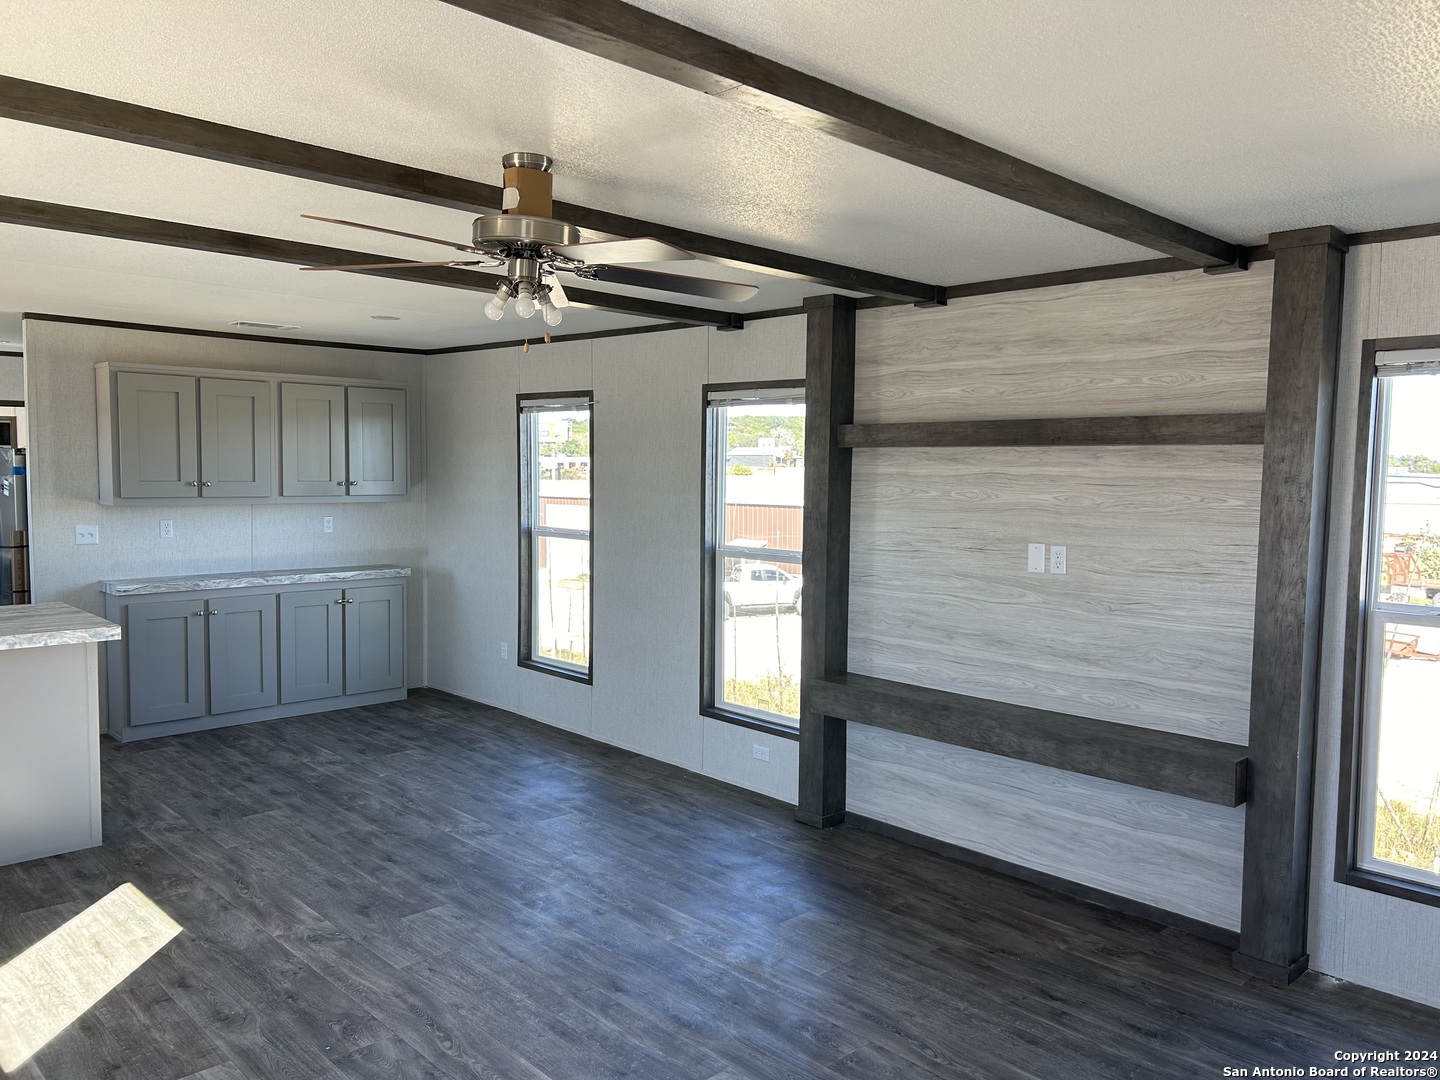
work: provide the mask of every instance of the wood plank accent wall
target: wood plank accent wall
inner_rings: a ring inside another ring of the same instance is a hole
[[[1325,227],[1272,234],[1269,245],[1275,252],[1275,268],[1251,697],[1252,799],[1247,818],[1241,944],[1233,959],[1238,970],[1290,983],[1308,968],[1307,920],[1317,688],[1333,398],[1340,329],[1346,237],[1336,229]]]
[[[853,421],[856,311],[854,299],[836,296],[807,298],[805,489],[803,565],[805,617],[802,624],[801,663],[803,680],[845,673],[849,619],[851,471],[852,451],[837,446],[837,428]],[[846,765],[846,721],[810,706],[802,683],[798,804],[794,817],[805,824],[822,828],[839,824],[844,818]]]
[[[1060,421],[1035,426],[1042,436],[1078,419],[1248,413],[1215,445],[880,446],[854,450],[848,680],[932,689],[946,710],[980,698],[1036,727],[1038,743],[1063,741],[1062,717],[1147,730],[1135,739],[1181,737],[1228,759],[1228,794],[1209,786],[1214,803],[1172,793],[1184,782],[1156,777],[1164,795],[1112,780],[1137,778],[1119,765],[1091,762],[1103,778],[1081,776],[1058,757],[1036,763],[985,741],[1004,732],[925,729],[926,711],[907,699],[902,709],[828,704],[851,712],[847,805],[859,815],[1232,930],[1238,929],[1245,808],[1234,808],[1237,762],[1246,755],[1261,460],[1255,415],[1264,407],[1271,278],[1269,264],[1236,275],[1170,274],[953,300],[948,308],[862,310],[857,323],[856,424],[841,434],[846,443],[922,442],[929,423],[964,445],[986,421]],[[1026,574],[1028,542],[1066,545],[1070,570],[1066,576]],[[886,434],[867,440],[860,432],[873,424]]]
[[[1095,282],[953,300],[943,309],[882,308],[864,312],[857,326],[856,423],[1015,419],[1165,413],[1255,412],[1264,410],[1271,266],[1265,263],[1245,273],[1217,277],[1188,272]]]

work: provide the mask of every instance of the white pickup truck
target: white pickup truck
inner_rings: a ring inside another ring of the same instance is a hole
[[[744,611],[774,611],[778,609],[792,610],[798,615],[802,611],[802,578],[798,575],[792,575],[773,564],[753,562],[742,562],[730,569],[723,585],[723,606],[726,619]]]

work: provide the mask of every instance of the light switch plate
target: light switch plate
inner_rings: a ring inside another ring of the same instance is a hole
[[[76,525],[75,530],[75,544],[80,545],[99,545],[99,530],[98,525]]]
[[[1046,568],[1045,544],[1031,543],[1028,547],[1028,559],[1027,570],[1031,573],[1044,573]]]
[[[1051,546],[1050,551],[1050,574],[1063,575],[1067,573],[1066,552],[1066,546]]]

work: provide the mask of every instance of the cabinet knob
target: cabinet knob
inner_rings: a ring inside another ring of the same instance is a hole
[[[358,485],[359,481],[355,480],[350,480],[346,482],[346,486],[351,487]]]
[[[188,482],[189,486],[195,487],[199,487],[199,481],[193,480]]]
[[[212,486],[212,482],[208,481],[204,481],[202,486],[207,488]]]
[[[343,598],[335,600],[335,602],[342,605],[351,604],[355,602],[353,598]]]
[[[344,480],[337,481],[337,485],[342,487],[346,486],[346,481]]]
[[[202,610],[194,613],[195,617],[196,616],[202,617],[208,614],[206,611]]]

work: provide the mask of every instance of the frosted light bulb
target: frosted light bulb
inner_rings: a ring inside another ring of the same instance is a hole
[[[544,306],[543,315],[545,323],[551,326],[559,325],[562,320],[562,311],[547,300]]]
[[[515,302],[515,312],[522,318],[529,318],[533,316],[536,310],[536,303],[530,291],[523,286]]]
[[[503,306],[499,305],[493,299],[484,306],[483,311],[486,317],[493,321],[498,321],[503,317],[504,311]]]

